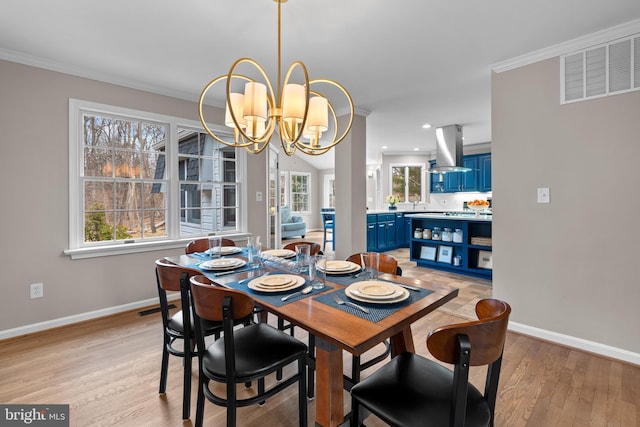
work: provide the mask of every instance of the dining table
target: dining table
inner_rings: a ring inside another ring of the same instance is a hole
[[[252,281],[265,275],[286,274],[298,275],[308,281],[310,277],[291,269],[291,263],[286,267],[281,262],[264,261],[256,267],[243,266],[231,271],[214,271],[202,269],[203,274],[220,286],[241,290],[248,293],[264,310],[305,330],[315,337],[315,374],[316,426],[325,427],[348,426],[349,421],[344,414],[343,350],[355,355],[360,355],[386,340],[390,340],[391,354],[396,355],[405,352],[415,352],[411,325],[458,295],[458,288],[422,280],[390,274],[379,274],[377,280],[403,287],[410,294],[404,300],[390,304],[368,303],[351,298],[348,287],[363,280],[356,276],[360,273],[327,275],[325,287],[306,294],[300,293],[282,302],[282,293],[264,293],[249,286]],[[166,257],[167,260],[186,267],[197,268],[206,260],[207,254],[195,254]],[[364,307],[368,313],[350,305],[337,303],[334,294],[342,300]],[[244,260],[246,252],[231,255]]]

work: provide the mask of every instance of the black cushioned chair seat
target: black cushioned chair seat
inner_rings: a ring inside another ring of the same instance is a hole
[[[442,365],[412,353],[403,353],[394,358],[376,372],[375,376],[366,378],[352,388],[351,393],[356,396],[364,407],[374,407],[378,416],[389,424],[406,427],[448,426],[450,421],[450,411],[453,381],[453,372]],[[488,426],[490,421],[490,409],[482,395],[473,385],[469,384],[465,427]]]
[[[184,322],[183,320],[182,309],[171,316],[168,321],[168,327],[174,331],[180,333],[184,333]],[[222,322],[204,321],[204,330],[207,335],[216,330],[222,330]],[[193,318],[193,315],[190,317]]]
[[[257,323],[234,331],[234,335],[236,374],[239,379],[244,378],[248,380],[262,376],[267,372],[274,371],[288,358],[292,362],[297,360],[297,354],[306,353],[308,347],[298,340],[264,323]],[[224,341],[224,336],[211,344],[204,354],[203,361],[203,369],[213,376],[224,379],[226,375]]]

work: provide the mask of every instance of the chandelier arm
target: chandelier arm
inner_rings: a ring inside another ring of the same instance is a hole
[[[211,87],[220,81],[229,77],[226,75],[222,75],[210,81],[205,87],[201,93],[198,104],[198,108],[199,116],[201,123],[206,132],[213,138],[217,141],[225,145],[236,148],[246,148],[250,143],[241,142],[237,142],[234,137],[234,143],[231,143],[222,139],[216,135],[214,131],[210,129],[204,117],[203,107],[204,101],[206,94]],[[229,102],[229,98],[227,98],[227,105]],[[235,131],[234,134],[235,137]]]
[[[350,131],[353,123],[354,113],[354,106],[353,101],[350,95],[346,89],[340,84],[334,81],[327,79],[314,79],[310,81],[310,85],[316,83],[324,83],[332,85],[338,88],[342,91],[346,98],[349,104],[349,109],[350,111],[348,123],[346,128],[342,135],[336,140],[332,142],[329,146],[332,147],[336,145],[342,141]],[[336,122],[336,128],[338,123]]]
[[[227,76],[229,79],[235,76],[241,76],[234,73],[235,69],[242,63],[248,63],[254,66],[264,78],[267,88],[267,101],[269,105],[269,110],[274,112],[275,102],[273,88],[264,69],[254,60],[250,58],[240,58],[232,65]],[[239,133],[251,144],[263,144],[267,145],[275,129],[274,118],[270,116],[267,120],[268,123],[263,134],[259,137],[250,135],[242,129],[234,115],[233,111],[230,112],[235,125],[238,129]],[[230,80],[227,80],[227,101],[230,97]],[[253,79],[243,76],[247,81],[254,81]],[[262,151],[265,147],[262,147],[258,152]]]

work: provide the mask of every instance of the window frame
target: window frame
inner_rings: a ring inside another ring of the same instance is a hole
[[[63,252],[75,259],[150,251],[171,248],[183,247],[186,242],[195,238],[206,236],[209,232],[201,235],[196,234],[180,238],[180,215],[178,129],[188,129],[199,132],[205,132],[200,122],[156,113],[70,98],[69,103],[69,237],[68,248]],[[84,167],[84,155],[83,122],[82,117],[84,113],[116,116],[131,120],[138,120],[166,125],[167,129],[165,155],[165,177],[167,189],[166,200],[166,211],[167,235],[163,237],[153,237],[142,240],[97,242],[88,243],[84,241],[83,221],[84,209],[83,177]],[[244,150],[236,150],[236,173],[238,217],[235,231],[226,234],[242,235],[246,234],[247,224],[247,213],[240,206],[246,206],[246,192],[243,183],[247,181],[246,154]],[[208,124],[212,131],[232,135],[226,128],[220,125]]]
[[[420,168],[420,192],[419,196],[421,201],[425,200],[425,191],[427,191],[426,187],[427,183],[425,171],[426,167],[425,163],[395,163],[389,165],[389,190],[388,194],[393,194],[393,168],[405,168],[405,182],[404,195],[405,199],[399,203],[413,203],[410,199],[410,195],[414,193],[409,193],[408,182],[407,180],[408,176],[408,168]]]
[[[312,209],[311,202],[312,198],[311,179],[311,173],[307,172],[302,172],[290,171],[288,181],[287,181],[289,186],[288,191],[289,198],[288,202],[292,213],[303,214],[310,214]],[[307,178],[307,193],[295,193],[298,194],[307,194],[307,203],[306,210],[294,210],[293,204],[294,200],[293,194],[294,194],[293,188],[292,181],[296,176],[303,176]]]

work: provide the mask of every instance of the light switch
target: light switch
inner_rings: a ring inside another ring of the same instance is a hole
[[[540,203],[550,203],[550,192],[549,188],[538,188],[537,191],[537,202]]]
[[[263,193],[258,191],[257,193],[256,191],[256,201],[258,202],[262,202],[263,200]]]

